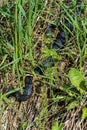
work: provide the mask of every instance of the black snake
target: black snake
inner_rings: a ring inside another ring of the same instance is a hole
[[[32,84],[33,76],[26,76],[25,79],[25,87],[22,89],[24,90],[22,95],[19,91],[18,91],[12,94],[12,96],[14,96],[15,97],[17,101],[22,102],[20,101],[25,101],[30,98],[31,95],[33,91],[33,85]],[[57,37],[55,39],[52,43],[52,48],[50,49],[54,49],[56,51],[63,47],[64,47],[64,46],[66,42],[66,35],[64,31],[62,30],[64,29],[60,29],[60,33],[58,33]],[[54,62],[53,61],[52,56],[47,57],[44,61],[42,61],[43,66],[46,68],[49,66],[49,67],[54,66]],[[42,68],[41,70],[42,66],[38,67],[38,66],[34,68],[34,72],[39,75],[43,75]],[[48,34],[52,33],[53,29],[54,31],[55,25],[51,24],[47,27],[49,28],[46,30],[46,34]],[[72,31],[73,27],[69,22],[65,21],[65,24],[70,31]]]

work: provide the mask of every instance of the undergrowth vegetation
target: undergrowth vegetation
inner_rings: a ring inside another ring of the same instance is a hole
[[[12,126],[12,130],[16,129],[25,130],[34,130],[35,128],[38,130],[43,130],[47,129],[51,130],[68,130],[67,128],[63,129],[65,120],[64,119],[67,112],[72,110],[80,108],[82,103],[83,99],[87,92],[87,67],[86,63],[87,59],[87,17],[87,6],[85,0],[81,2],[77,0],[66,1],[58,0],[45,0],[17,0],[13,1],[7,0],[0,8],[0,89],[0,118],[2,119],[1,124],[7,120],[7,130],[11,127],[12,123],[9,123],[9,119],[15,119],[15,125]],[[33,93],[30,99],[24,103],[18,103],[14,98],[7,96],[19,90],[23,93],[24,79],[26,75],[33,75]],[[85,120],[87,116],[87,110],[86,106],[82,107],[81,120]],[[8,92],[4,92],[4,88],[10,88],[11,86],[15,90]],[[11,113],[10,118],[4,114],[7,112],[7,111]],[[2,125],[1,128],[5,130],[5,126]],[[16,105],[14,106],[15,101]]]

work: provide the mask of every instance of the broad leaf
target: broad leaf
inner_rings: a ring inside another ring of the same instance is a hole
[[[68,106],[67,109],[68,110],[70,110],[74,108],[79,106],[78,102],[76,101],[71,102]]]
[[[86,117],[87,119],[87,108],[85,106],[82,110],[82,119],[83,121]]]
[[[80,88],[80,86],[81,82],[84,81],[84,78],[81,72],[78,70],[74,68],[71,68],[68,74],[68,76],[73,86],[77,87],[77,89],[82,93],[85,91]]]

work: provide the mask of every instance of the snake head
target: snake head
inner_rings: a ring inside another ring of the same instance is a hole
[[[28,84],[32,84],[33,76],[32,76],[29,75],[25,77],[25,85]]]

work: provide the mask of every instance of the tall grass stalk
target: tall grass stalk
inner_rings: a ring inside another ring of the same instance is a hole
[[[18,4],[19,0],[16,0],[15,7],[15,31],[14,44],[14,61],[19,57],[18,54],[19,52],[18,47],[19,49],[18,40]],[[18,64],[16,63],[14,64],[13,65],[13,71],[15,74],[15,70],[18,69]]]
[[[32,66],[33,64],[33,60],[34,62],[33,58],[32,47],[32,21],[33,9],[32,0],[30,0],[28,4],[29,4],[29,10],[28,15],[30,16],[28,16],[27,29],[27,42],[29,54],[29,61],[30,59]]]
[[[76,42],[79,52],[80,56],[79,61],[80,64],[79,65],[80,71],[82,71],[82,54],[83,56],[82,51],[83,51],[82,48],[84,48],[84,43],[82,47],[81,45],[83,42],[83,40],[81,40],[83,36],[82,28],[78,20],[78,16],[75,14],[74,14],[73,10],[72,13],[70,8],[70,12],[71,12],[70,14],[66,7],[66,5],[64,5],[64,4],[61,0],[59,3],[62,8],[66,14],[68,19],[70,20],[72,25],[73,25],[74,29],[75,34],[74,32],[74,34],[76,38]],[[80,20],[81,22],[81,19],[79,16]],[[77,4],[73,5],[76,6],[76,5]],[[80,4],[80,6],[81,6],[81,5]]]
[[[15,9],[15,31],[14,46],[14,61],[19,58],[21,59],[20,62],[20,66],[21,68],[20,69],[24,70],[23,69],[23,65],[22,61],[23,55],[22,56],[23,44],[23,26],[22,21],[23,23],[22,18],[23,13],[22,15],[23,10],[21,9],[23,9],[22,6],[22,1],[18,0],[16,0]],[[19,70],[19,63],[15,63],[13,66],[13,72],[17,71],[18,73]]]

